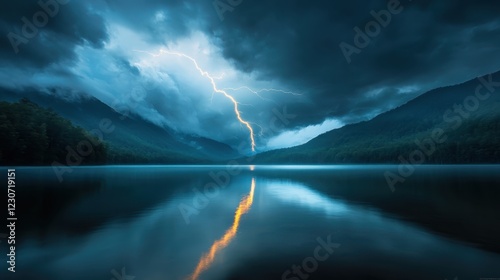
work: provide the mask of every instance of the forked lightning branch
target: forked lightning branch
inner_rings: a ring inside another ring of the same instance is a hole
[[[7,263],[9,264],[8,269],[11,272],[15,272],[15,266],[16,256],[15,252],[16,250],[15,246],[16,242],[15,238],[16,236],[16,222],[17,220],[16,215],[15,198],[16,194],[15,192],[16,182],[15,184],[16,177],[16,173],[15,169],[8,169],[7,176],[7,210],[8,214],[7,218],[8,240],[7,242],[8,244]]]

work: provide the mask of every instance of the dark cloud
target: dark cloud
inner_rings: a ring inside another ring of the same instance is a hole
[[[101,8],[110,12],[107,15],[109,20],[116,22],[136,31],[141,32],[150,42],[161,43],[166,43],[174,41],[180,37],[187,36],[194,30],[203,25],[205,21],[206,9],[206,5],[199,2],[210,2],[208,1],[190,1],[168,0],[152,0],[139,2],[132,0],[105,0],[104,3],[97,1],[101,4]]]
[[[500,69],[499,35],[499,20],[500,4],[492,1],[400,1],[404,11],[392,16],[391,20],[361,53],[352,55],[352,62],[348,64],[339,47],[341,41],[354,45],[354,26],[363,27],[374,18],[370,12],[387,9],[387,1],[245,1],[232,12],[228,13],[224,22],[213,20],[206,31],[214,35],[214,41],[223,49],[225,57],[233,61],[235,66],[245,71],[257,73],[261,79],[280,79],[282,82],[307,91],[308,97],[312,99],[314,106],[304,106],[301,111],[301,104],[294,105],[301,113],[301,118],[296,118],[297,125],[320,122],[322,118],[329,116],[343,117],[356,111],[361,116],[400,104],[408,100],[395,93],[389,96],[384,94],[366,101],[364,96],[371,88],[392,87],[394,92],[398,88],[412,85],[425,89],[459,82]],[[423,90],[415,90],[414,95],[420,94]]]
[[[0,31],[2,35],[0,41],[0,57],[4,65],[9,64],[16,67],[31,67],[42,68],[49,65],[63,62],[70,63],[75,57],[74,50],[76,46],[86,44],[99,49],[108,38],[107,30],[104,19],[89,4],[82,1],[66,1],[44,0],[39,2],[51,4],[45,9],[35,0],[28,1],[11,1],[3,3],[0,13]]]
[[[19,53],[15,54],[7,37],[8,32],[21,32],[21,17],[31,18],[40,8],[34,1],[7,2],[0,12],[0,31],[4,35],[0,41],[0,58],[3,64],[15,68],[40,68],[59,63],[70,65],[76,57],[75,50],[76,46],[89,46],[96,49],[102,48],[112,36],[109,26],[119,25],[138,33],[150,43],[168,45],[199,31],[204,32],[212,44],[219,47],[223,56],[236,68],[262,81],[271,81],[303,94],[300,98],[283,95],[273,95],[274,102],[254,110],[253,121],[261,124],[273,119],[271,109],[287,107],[288,112],[298,115],[282,130],[322,123],[326,118],[335,118],[347,122],[363,120],[406,102],[427,90],[464,81],[500,69],[500,17],[500,3],[485,0],[473,1],[461,0],[457,1],[401,0],[401,13],[392,15],[389,23],[358,53],[350,55],[351,63],[347,61],[339,46],[343,42],[354,46],[355,26],[365,30],[365,25],[374,20],[372,13],[387,9],[389,0],[354,1],[244,0],[238,5],[223,13],[222,21],[212,1],[152,0],[148,1],[116,0],[74,1],[60,7],[60,11],[29,43],[21,45]],[[203,102],[183,93],[183,85],[177,84],[172,92],[156,91],[145,98],[153,110],[174,121],[178,118],[193,118],[192,125],[203,127],[224,127],[226,111],[203,111]],[[130,79],[142,76],[141,70],[131,64],[124,53],[119,53],[112,63],[130,74]],[[221,135],[218,139],[230,139],[232,135]]]

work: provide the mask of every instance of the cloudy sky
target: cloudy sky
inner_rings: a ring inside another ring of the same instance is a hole
[[[374,1],[219,0],[172,1],[168,0],[134,1],[130,0],[92,0],[86,1],[40,0],[48,5],[44,8],[34,0],[5,2],[0,11],[0,87],[15,89],[35,88],[43,92],[50,92],[92,95],[118,110],[127,106],[144,118],[184,133],[195,133],[237,146],[249,140],[249,129],[236,118],[232,101],[220,92],[214,92],[214,87],[232,96],[238,103],[242,119],[250,124],[254,131],[257,150],[290,146],[302,143],[319,134],[342,125],[367,119],[404,103],[429,89],[462,82],[500,69],[500,3],[487,0],[463,1]]]

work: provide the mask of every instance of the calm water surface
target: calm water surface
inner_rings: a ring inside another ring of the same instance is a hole
[[[6,269],[6,242],[0,243],[3,263],[0,279],[78,280],[235,279],[455,279],[500,278],[500,166],[420,166],[414,174],[392,191],[384,178],[384,171],[396,170],[397,166],[248,166],[229,170],[223,166],[129,166],[125,167],[82,167],[64,175],[64,181],[60,183],[51,168],[17,168],[17,251],[16,274],[8,273]]]

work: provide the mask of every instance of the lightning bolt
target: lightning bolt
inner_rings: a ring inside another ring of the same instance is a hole
[[[222,73],[218,76],[213,76],[214,79],[220,80],[224,78],[226,74],[224,73]]]
[[[234,109],[235,114],[238,121],[245,126],[248,130],[251,143],[251,147],[252,151],[255,151],[256,144],[255,143],[255,139],[254,132],[253,128],[249,122],[243,119],[239,110],[239,104],[235,98],[226,91],[217,87],[215,80],[220,78],[224,76],[222,74],[221,77],[216,77],[212,76],[206,71],[201,68],[198,63],[194,58],[183,53],[178,52],[174,52],[162,49],[156,54],[145,51],[137,50],[134,51],[148,54],[154,57],[159,57],[165,54],[177,56],[183,58],[190,60],[201,75],[209,80],[212,86],[214,92],[219,93],[223,95],[233,103]]]
[[[222,90],[229,91],[234,91],[247,90],[254,94],[260,98],[264,100],[265,100],[276,103],[274,101],[268,98],[266,98],[260,95],[260,91],[256,91],[246,86],[241,86],[243,87],[233,88],[225,88]]]
[[[239,86],[241,87],[233,88],[225,88],[222,90],[229,91],[238,91],[245,90],[250,92],[254,94],[263,100],[269,101],[278,104],[273,100],[262,96],[260,93],[265,92],[274,92],[279,93],[290,94],[295,96],[299,96],[302,95],[302,94],[284,90],[272,88],[254,89],[251,88],[247,86]]]
[[[299,96],[302,95],[302,94],[284,90],[272,88],[254,89],[251,88],[247,86],[239,86],[241,87],[233,88],[225,88],[224,90],[238,91],[242,90],[246,90],[259,96],[260,97],[262,96],[258,95],[263,92],[278,92],[286,94],[290,94],[295,96]]]

